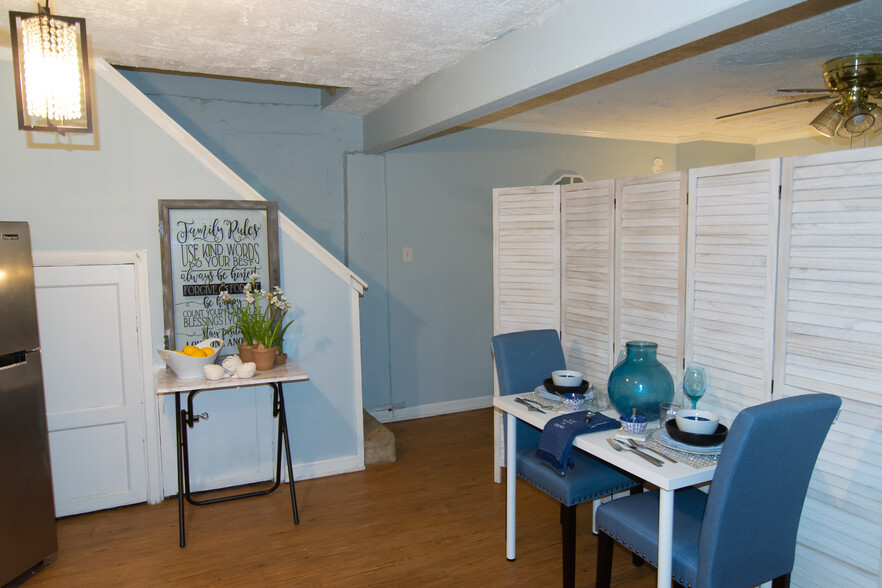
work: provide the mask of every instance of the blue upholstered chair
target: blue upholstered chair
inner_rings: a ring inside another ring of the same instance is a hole
[[[736,418],[726,440],[708,495],[693,487],[676,492],[673,528],[672,578],[680,585],[695,588],[746,588],[772,580],[773,588],[787,588],[794,563],[797,530],[808,486],[818,454],[841,404],[839,397],[827,394],[810,394],[778,400],[744,409]],[[595,515],[600,532],[598,540],[597,587],[609,587],[614,540],[651,563],[656,556],[658,544],[658,492],[648,492],[637,496],[630,496],[601,505]]]
[[[576,507],[583,502],[589,502],[607,495],[627,490],[642,491],[642,486],[624,474],[577,450],[573,451],[575,467],[562,477],[535,457],[541,431],[518,420],[516,472],[518,476],[560,502],[560,516],[562,527],[563,580],[564,587],[575,585],[575,539]],[[531,392],[548,378],[553,370],[567,369],[559,337],[556,330],[538,330],[511,333],[493,336],[492,343],[501,395]]]

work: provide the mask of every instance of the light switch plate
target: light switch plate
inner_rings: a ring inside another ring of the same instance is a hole
[[[409,263],[413,261],[413,251],[411,247],[403,247],[402,261],[405,263]]]

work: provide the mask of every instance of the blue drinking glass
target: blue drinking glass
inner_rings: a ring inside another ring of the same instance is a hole
[[[688,366],[684,372],[683,383],[683,389],[684,393],[692,402],[692,409],[696,408],[698,399],[704,395],[706,390],[706,378],[704,368],[696,366]]]

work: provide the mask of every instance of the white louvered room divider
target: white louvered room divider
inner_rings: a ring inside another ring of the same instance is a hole
[[[686,365],[695,364],[706,368],[708,394],[700,401],[703,407],[720,413],[724,420],[731,421],[741,409],[771,399],[780,172],[780,159],[690,170],[689,187],[686,302]]]
[[[605,391],[612,360],[613,246],[614,181],[609,180],[562,186],[562,272],[561,335],[568,368],[583,372],[586,380]]]
[[[882,449],[882,237],[882,149],[864,149],[788,159],[784,162],[775,380],[775,397],[817,392],[831,392],[841,397],[844,405],[819,457],[801,519],[793,586],[847,586],[857,588],[878,588],[882,583]]]
[[[708,393],[699,406],[719,411],[729,423],[742,408],[775,398],[828,391],[843,398],[843,407],[818,459],[801,519],[792,585],[796,588],[882,588],[882,300],[882,147],[690,170],[688,178],[688,206],[679,205],[679,236],[686,244],[685,258],[673,265],[674,232],[660,229],[673,219],[677,190],[669,174],[615,181],[617,209],[613,220],[599,204],[602,192],[591,194],[608,181],[564,188],[577,191],[563,195],[562,225],[545,233],[545,242],[535,250],[548,252],[555,229],[564,231],[563,248],[539,261],[517,261],[517,253],[497,253],[497,228],[494,224],[494,272],[498,260],[510,259],[503,288],[516,288],[519,279],[529,291],[532,282],[515,270],[529,271],[522,263],[539,263],[545,270],[557,264],[560,297],[556,303],[548,290],[539,299],[532,293],[506,293],[507,305],[499,305],[494,282],[494,313],[515,311],[512,320],[496,314],[493,327],[562,329],[568,359],[587,348],[582,341],[601,341],[609,305],[592,298],[609,287],[603,277],[610,267],[601,244],[607,237],[599,224],[604,217],[614,232],[613,340],[619,344],[630,339],[661,340],[660,355],[668,354],[665,322],[679,312],[684,326],[677,338],[686,362],[706,366],[709,379]],[[494,216],[507,215],[511,234],[549,224],[545,214],[554,214],[556,186],[511,189],[517,197],[497,211],[494,190]],[[605,385],[614,352],[609,344],[609,369],[585,367],[594,383]],[[683,284],[683,303],[675,303],[668,277]],[[682,360],[672,371],[681,399]],[[561,322],[541,322],[556,313]],[[601,322],[593,333],[589,316]],[[541,199],[527,203],[532,189]],[[556,283],[547,272],[539,281]],[[769,490],[768,500],[775,501],[774,489]],[[512,246],[523,248],[522,238]],[[544,310],[525,311],[533,305]]]
[[[681,378],[684,340],[683,334],[685,302],[686,208],[687,172],[675,172],[666,174],[629,178],[616,181],[616,241],[615,320],[617,349],[629,340],[646,340],[658,343],[658,358],[669,370],[678,384]],[[610,364],[606,376],[613,369]]]

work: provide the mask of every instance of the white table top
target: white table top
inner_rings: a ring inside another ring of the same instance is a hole
[[[713,478],[715,467],[697,469],[687,464],[664,461],[664,466],[657,467],[631,452],[618,452],[612,448],[606,440],[617,434],[615,429],[600,432],[584,434],[575,438],[574,445],[580,449],[606,462],[614,465],[664,490],[673,490],[707,482]],[[548,410],[543,414],[536,411],[531,411],[514,400],[518,395],[494,396],[493,403],[495,407],[513,415],[525,422],[542,429],[549,420],[560,415],[552,410]],[[602,413],[618,420],[619,415],[613,410]],[[656,423],[651,423],[647,426],[654,427]]]
[[[210,380],[204,377],[192,378],[179,378],[170,369],[163,367],[155,372],[154,382],[156,394],[167,394],[179,392],[189,392],[195,390],[202,390],[241,387],[282,382],[306,381],[310,378],[295,361],[288,360],[285,364],[266,371],[257,371],[252,378],[226,378],[218,380]]]

